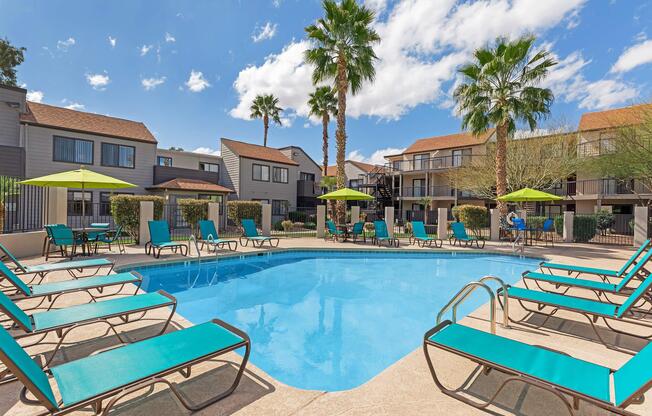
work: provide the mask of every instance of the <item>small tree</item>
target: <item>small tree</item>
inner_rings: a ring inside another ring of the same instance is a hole
[[[242,219],[253,219],[256,224],[260,224],[262,219],[262,204],[257,201],[227,201],[227,217],[234,222],[237,226],[241,226],[242,222]]]
[[[207,219],[208,213],[208,200],[190,199],[180,199],[178,202],[184,220],[191,225],[192,232],[194,235],[198,235],[198,224],[200,220]]]
[[[480,236],[481,229],[487,227],[489,223],[488,211],[486,207],[473,205],[459,205],[452,209],[453,216],[460,222],[464,223],[465,227],[471,230],[475,236]]]
[[[16,72],[15,68],[21,64],[24,60],[24,51],[26,51],[25,47],[16,48],[6,39],[0,39],[0,84],[4,84],[12,86],[17,86]]]
[[[607,210],[602,209],[596,214],[597,228],[600,231],[601,235],[605,235],[613,226],[615,223],[615,217],[613,213]]]
[[[118,195],[110,196],[111,213],[116,224],[123,227],[123,230],[133,238],[138,243],[140,243],[139,227],[140,223],[140,201],[152,201],[154,204],[154,219],[159,219],[163,217],[164,198],[159,196],[150,196]]]
[[[432,204],[432,199],[433,198],[425,196],[427,197],[422,197],[419,201],[420,205],[424,205],[424,224],[427,224],[428,218],[428,212],[430,208],[431,202]]]

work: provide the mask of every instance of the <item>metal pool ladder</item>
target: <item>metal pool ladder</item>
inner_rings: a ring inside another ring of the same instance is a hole
[[[193,233],[192,233],[188,239],[188,244],[190,248],[190,242],[193,242],[193,244],[197,252],[197,262],[199,263],[201,259],[201,252],[199,248],[197,240]]]
[[[505,329],[509,327],[509,299],[507,291],[507,286],[499,277],[487,275],[476,281],[467,283],[440,311],[437,316],[436,325],[440,324],[445,313],[452,309],[452,322],[455,323],[457,319],[457,307],[467,299],[469,295],[479,288],[483,288],[489,296],[490,300],[490,317],[491,333],[495,334],[496,328],[496,301],[494,291],[484,282],[491,281],[496,281],[501,285],[503,298],[503,321],[502,325]]]

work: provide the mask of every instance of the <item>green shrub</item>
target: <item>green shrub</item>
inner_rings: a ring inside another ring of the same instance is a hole
[[[558,216],[554,218],[554,224],[555,230],[558,235],[563,235],[563,227],[564,221],[563,216]]]
[[[164,198],[159,196],[141,195],[115,195],[110,197],[110,201],[111,213],[116,224],[123,227],[124,232],[128,234],[138,243],[140,243],[139,234],[140,204],[141,201],[152,201],[154,204],[154,219],[161,219],[163,215]]]
[[[482,206],[470,205],[461,205],[454,207],[452,211],[453,215],[459,222],[463,222],[466,228],[470,229],[476,236],[480,235],[480,229],[485,228],[489,226],[489,213],[486,207]]]
[[[600,234],[605,235],[608,230],[610,230],[615,223],[615,218],[614,214],[606,210],[602,210],[597,213],[596,217],[597,225],[597,229],[602,233]]]
[[[528,215],[526,221],[527,227],[532,228],[542,228],[544,223],[548,218],[549,217],[543,216],[532,216]]]
[[[305,229],[314,230],[316,229],[316,223],[314,222],[306,222],[305,221],[304,226]]]
[[[190,199],[178,199],[178,203],[183,219],[190,225],[194,235],[198,235],[198,221],[207,219],[208,215],[208,200]]]
[[[290,211],[292,212],[288,212],[288,218],[295,222],[306,222],[308,218],[308,214],[306,212],[302,211]]]
[[[278,220],[272,224],[272,229],[275,231],[284,231],[283,222],[285,221],[281,220]]]
[[[262,204],[257,201],[227,201],[227,217],[234,222],[237,226],[241,226],[242,219],[252,218],[257,225],[261,224],[262,216]]]
[[[573,222],[573,226],[574,238],[575,242],[584,243],[589,242],[596,235],[597,231],[597,215],[576,215]]]
[[[282,230],[286,232],[292,231],[294,225],[293,221],[289,220],[285,220],[281,222]]]
[[[413,229],[412,224],[412,222],[407,222],[405,225],[405,233],[412,234]]]

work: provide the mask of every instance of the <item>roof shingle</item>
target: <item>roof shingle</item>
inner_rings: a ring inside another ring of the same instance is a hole
[[[581,116],[579,127],[579,131],[599,130],[636,125],[652,119],[652,104],[641,104],[617,109],[586,113]]]
[[[368,173],[372,172],[376,168],[381,166],[352,160],[346,160],[345,163],[350,163],[354,165],[363,171]],[[327,167],[327,170],[325,176],[336,176],[337,172],[337,165],[332,165]]]
[[[464,132],[441,136],[419,139],[417,140],[402,153],[407,154],[447,149],[483,144],[486,143],[493,133],[495,129],[488,129],[486,132],[476,136],[469,132]]]
[[[163,190],[167,189],[174,190],[199,191],[207,192],[228,193],[234,192],[230,189],[217,184],[195,179],[176,178],[147,188],[148,189],[156,189]]]
[[[138,141],[156,144],[157,140],[143,123],[134,121],[74,110],[32,102],[27,102],[28,112],[20,115],[21,122],[28,124],[62,129]]]
[[[278,149],[247,143],[230,139],[222,138],[221,142],[239,156],[251,159],[273,162],[290,165],[298,165],[300,164],[292,160],[285,155]]]

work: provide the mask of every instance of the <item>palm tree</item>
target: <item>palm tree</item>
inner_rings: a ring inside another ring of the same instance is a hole
[[[321,117],[322,122],[323,138],[322,146],[323,154],[323,171],[325,176],[328,165],[328,123],[329,125],[331,115],[337,115],[337,100],[333,88],[327,86],[324,86],[316,88],[315,92],[310,94],[310,98],[308,102],[310,109],[310,115],[318,117]]]
[[[457,87],[454,93],[460,111],[463,115],[462,125],[464,129],[469,129],[475,134],[481,134],[494,125],[496,129],[496,196],[503,196],[507,191],[506,169],[506,149],[508,136],[515,131],[517,122],[526,122],[531,130],[535,129],[538,121],[549,114],[554,97],[550,89],[536,87],[546,76],[550,67],[557,64],[547,51],[531,52],[531,48],[535,40],[531,35],[512,41],[498,38],[494,48],[482,48],[475,51],[475,61],[460,68],[459,72],[465,76],[465,82]],[[498,207],[502,214],[506,213],[506,203],[498,201]]]
[[[251,113],[250,116],[253,119],[262,118],[264,126],[264,146],[267,147],[267,141],[270,117],[278,126],[282,125],[280,116],[283,109],[278,106],[279,100],[272,94],[265,94],[261,95],[257,95],[254,100],[250,108]]]
[[[379,41],[380,37],[372,27],[375,15],[370,9],[360,5],[354,0],[343,0],[339,3],[334,0],[323,0],[325,16],[312,25],[305,27],[308,38],[313,41],[315,47],[306,51],[305,58],[307,62],[314,65],[313,83],[318,84],[325,80],[334,80],[338,102],[336,139],[337,185],[339,189],[345,187],[346,126],[346,96],[349,91],[354,95],[359,92],[364,81],[373,81],[375,77],[374,61],[378,59],[373,49],[373,44]],[[344,201],[337,201],[337,221],[345,222],[346,206]]]

